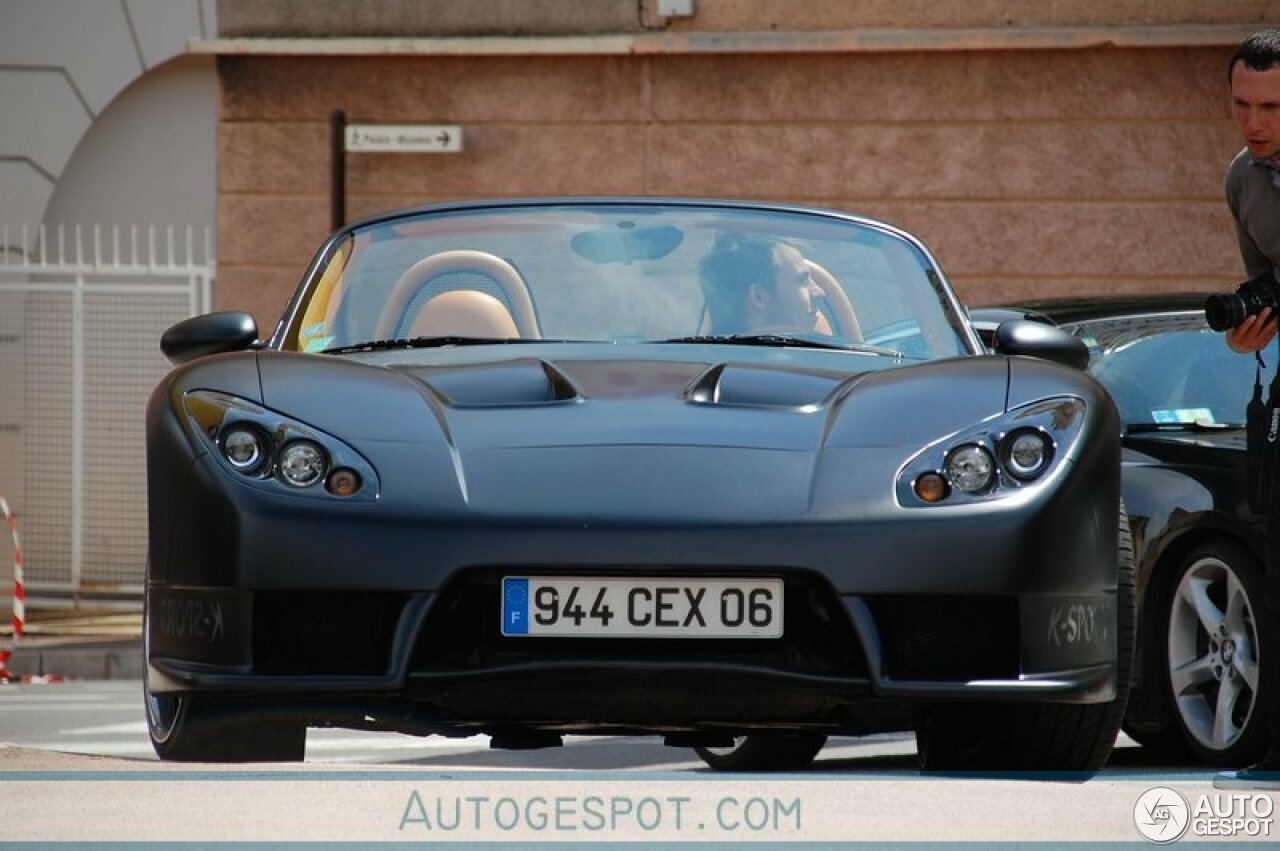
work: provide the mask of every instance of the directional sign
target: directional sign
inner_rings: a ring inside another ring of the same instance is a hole
[[[345,129],[345,149],[349,152],[395,152],[436,153],[461,152],[463,144],[463,132],[461,127],[438,125],[348,125]]]

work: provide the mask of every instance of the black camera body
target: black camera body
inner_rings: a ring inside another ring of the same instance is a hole
[[[1208,324],[1214,331],[1226,331],[1237,326],[1249,316],[1258,314],[1263,308],[1271,308],[1274,315],[1280,307],[1280,287],[1273,273],[1269,272],[1253,278],[1239,285],[1234,293],[1208,296],[1204,309]]]

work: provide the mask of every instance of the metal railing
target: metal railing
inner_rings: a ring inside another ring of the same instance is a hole
[[[35,602],[139,601],[146,564],[146,461],[143,425],[146,400],[169,366],[158,349],[159,336],[168,325],[209,309],[214,269],[211,233],[172,227],[0,228],[0,488],[22,512],[28,596]]]

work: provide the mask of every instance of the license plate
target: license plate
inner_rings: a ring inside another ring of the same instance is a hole
[[[783,635],[783,580],[775,578],[743,579],[644,578],[506,577],[502,583],[502,635],[509,636],[692,638],[777,638]]]

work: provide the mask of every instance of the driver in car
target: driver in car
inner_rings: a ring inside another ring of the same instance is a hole
[[[700,265],[700,281],[710,317],[711,334],[762,334],[829,333],[823,320],[820,324],[819,301],[823,295],[801,253],[789,244],[752,235],[721,233]]]

